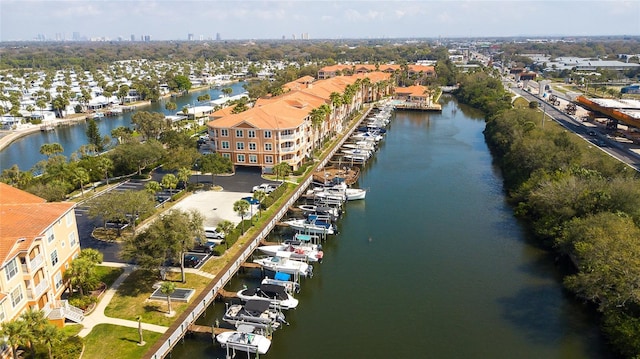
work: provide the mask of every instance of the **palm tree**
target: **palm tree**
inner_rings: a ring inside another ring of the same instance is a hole
[[[172,192],[177,186],[178,182],[178,179],[174,174],[170,173],[165,175],[162,178],[161,183],[163,187],[168,189]]]
[[[258,207],[259,209],[259,215],[261,215],[261,212],[264,200],[267,196],[266,192],[265,192],[261,190],[258,190],[253,193],[253,198],[260,202],[259,203]]]
[[[27,343],[32,353],[32,356],[35,357],[35,352],[34,341],[37,341],[40,337],[44,329],[48,324],[48,320],[45,318],[43,310],[35,309],[30,308],[24,312],[20,315],[20,319],[24,322],[29,331],[29,335],[26,338]]]
[[[79,290],[81,297],[84,297],[84,288],[93,281],[95,280],[95,269],[96,263],[87,258],[82,258],[81,257],[74,259],[71,263],[71,265],[63,275],[68,282],[71,289],[76,286]]]
[[[185,167],[183,167],[178,170],[177,174],[177,178],[179,182],[183,182],[186,186],[189,182],[192,172],[189,168]]]
[[[156,181],[150,181],[145,184],[145,190],[155,196],[156,193],[162,190],[162,186]]]
[[[52,348],[60,345],[65,338],[65,335],[55,326],[51,324],[47,324],[41,332],[40,335],[40,341],[45,344],[48,350],[48,355],[49,359],[53,359]]]
[[[84,196],[84,184],[90,181],[90,179],[89,174],[85,168],[81,167],[77,167],[72,173],[74,182],[75,183],[79,184],[81,190],[82,196],[83,198]]]
[[[234,212],[241,216],[241,226],[242,234],[244,234],[244,218],[246,215],[249,209],[250,204],[247,201],[243,200],[239,200],[235,202],[234,201],[233,208]]]
[[[177,109],[177,104],[174,102],[173,102],[170,101],[165,104],[165,109],[169,111],[173,111]]]
[[[4,341],[11,347],[12,351],[12,357],[16,359],[18,358],[17,351],[18,346],[26,344],[26,340],[29,336],[29,329],[25,321],[21,320],[12,320],[14,321],[4,322],[0,328],[0,336],[4,337]]]
[[[56,154],[61,153],[64,151],[63,147],[58,143],[44,143],[40,148],[39,152],[44,155],[48,157],[50,157]]]
[[[168,308],[168,313],[170,316],[172,312],[171,301],[171,295],[175,292],[176,288],[176,287],[175,283],[171,282],[163,282],[160,287],[161,292],[165,295],[166,295]]]
[[[233,222],[232,222],[228,220],[224,220],[220,222],[219,222],[216,228],[216,231],[220,233],[224,234],[224,238],[227,238],[229,235],[233,230],[235,226],[234,226]],[[228,249],[228,245],[226,239],[225,242],[225,245]]]

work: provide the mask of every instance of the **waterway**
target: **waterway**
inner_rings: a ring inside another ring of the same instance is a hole
[[[368,189],[366,201],[348,203],[345,214],[339,222],[339,234],[328,239],[324,246],[324,262],[314,266],[314,277],[303,281],[299,308],[285,313],[291,325],[275,332],[268,358],[612,358],[591,313],[562,288],[560,269],[550,254],[530,244],[522,225],[512,216],[512,211],[505,202],[500,173],[494,166],[483,137],[484,122],[481,115],[449,98],[444,100],[442,113],[397,112],[381,148],[365,168],[359,180],[359,186]],[[224,358],[224,351],[205,335],[194,335],[186,338],[172,353],[172,358]],[[237,290],[244,285],[254,285],[259,279],[256,271],[238,275],[226,289]],[[197,324],[210,325],[223,315],[224,303],[216,303]]]
[[[64,155],[68,158],[82,146],[88,144],[86,133],[87,126],[85,121],[71,126],[57,127],[55,131],[45,132],[38,132],[30,134],[15,141],[6,148],[0,152],[0,171],[17,164],[21,170],[29,170],[38,162],[46,159],[46,156],[39,153],[40,146],[47,143],[60,143],[64,150]],[[164,98],[147,106],[139,106],[138,111],[147,111],[160,112],[167,115],[174,114],[187,105],[198,106],[197,97],[209,93],[212,99],[218,99],[222,93],[220,88],[213,88],[193,92],[176,98]],[[110,136],[111,130],[121,126],[131,127],[131,116],[136,112],[129,112],[116,117],[106,117],[96,122],[102,136]],[[233,90],[232,96],[244,92],[243,86],[245,82],[238,82],[229,85]],[[174,101],[177,105],[177,110],[169,111],[164,108],[167,101]]]

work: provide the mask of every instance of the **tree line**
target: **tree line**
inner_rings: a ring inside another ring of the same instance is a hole
[[[636,172],[607,156],[599,156],[590,151],[584,141],[562,130],[549,126],[542,128],[541,112],[529,107],[511,108],[509,93],[497,88],[493,77],[486,74],[473,74],[465,77],[461,83],[459,98],[474,104],[486,112],[486,128],[484,132],[487,143],[502,171],[505,189],[516,216],[528,222],[537,242],[574,263],[575,270],[564,278],[565,287],[585,301],[594,303],[602,318],[602,329],[617,351],[627,358],[640,356],[640,181]],[[471,99],[481,86],[488,90],[482,95]]]

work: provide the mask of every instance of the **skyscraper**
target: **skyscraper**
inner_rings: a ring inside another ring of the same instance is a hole
[[[194,34],[190,33],[188,35],[188,41],[194,41]]]
[[[221,36],[219,32],[217,33],[216,34],[216,40],[219,41],[221,40]]]

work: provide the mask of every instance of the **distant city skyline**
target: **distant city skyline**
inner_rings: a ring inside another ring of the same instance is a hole
[[[68,41],[91,40],[134,41],[151,40],[187,40],[191,33],[192,40],[283,39],[399,38],[499,37],[606,36],[640,36],[640,1],[609,0],[605,1],[529,1],[525,0],[503,1],[430,1],[332,1],[328,0],[306,1],[301,0],[277,1],[159,0],[0,0],[0,41],[28,41],[35,40]]]

